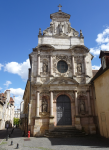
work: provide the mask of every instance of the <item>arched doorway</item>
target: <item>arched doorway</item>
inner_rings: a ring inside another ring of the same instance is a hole
[[[57,125],[72,125],[71,112],[71,103],[69,97],[65,95],[60,95],[57,99]]]

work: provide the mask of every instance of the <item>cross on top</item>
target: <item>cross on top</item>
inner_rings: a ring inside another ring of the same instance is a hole
[[[59,11],[61,11],[61,7],[62,7],[59,3],[58,8],[59,6]]]

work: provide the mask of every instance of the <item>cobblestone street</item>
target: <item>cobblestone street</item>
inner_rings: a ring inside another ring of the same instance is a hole
[[[21,137],[21,133],[22,134],[20,129],[14,129],[13,134],[11,134],[11,137],[10,137],[7,142],[5,138],[0,145],[0,150],[12,150],[16,149],[17,143],[19,144],[19,149],[22,150],[93,150],[102,150],[109,149],[109,139],[103,138],[104,137],[94,136],[79,137],[65,138],[50,138],[40,137],[38,138],[32,137],[29,139],[26,137]],[[12,140],[13,142],[13,146],[10,146],[11,142]]]

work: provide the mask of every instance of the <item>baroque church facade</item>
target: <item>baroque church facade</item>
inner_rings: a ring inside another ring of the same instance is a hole
[[[28,130],[30,130],[33,136],[40,136],[44,135],[46,130],[52,131],[55,127],[59,126],[66,127],[64,126],[71,127],[75,127],[80,130],[83,128],[87,132],[91,134],[96,133],[96,127],[94,123],[94,112],[93,114],[94,106],[93,99],[91,99],[91,91],[89,82],[93,76],[92,71],[91,61],[93,57],[88,48],[84,44],[84,39],[81,29],[80,33],[71,27],[70,21],[69,23],[70,16],[69,14],[62,12],[60,8],[59,11],[50,15],[51,21],[49,27],[41,33],[41,29],[39,29],[38,42],[38,46],[34,48],[32,53],[29,56],[31,67],[29,70],[29,79],[28,77],[29,87],[27,84],[24,94],[24,98],[28,93],[28,86],[29,88],[30,96],[27,98],[29,103],[28,126]],[[25,101],[24,103],[24,109],[25,107]]]

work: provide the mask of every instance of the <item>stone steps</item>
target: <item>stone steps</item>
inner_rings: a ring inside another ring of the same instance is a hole
[[[74,127],[69,127],[71,128],[67,127],[63,127],[59,128],[57,126],[54,130],[49,132],[50,131],[46,131],[45,135],[43,136],[48,137],[73,137],[86,136],[86,133],[80,130],[78,130]]]

